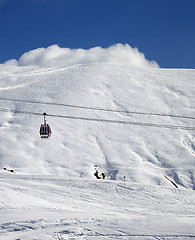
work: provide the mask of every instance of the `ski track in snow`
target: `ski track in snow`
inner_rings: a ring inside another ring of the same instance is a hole
[[[61,219],[56,222],[51,222],[43,220],[45,219],[41,219],[37,221],[29,221],[21,222],[9,223],[6,225],[0,227],[7,231],[14,237],[9,239],[42,239],[44,238],[49,239],[63,240],[68,239],[84,239],[89,240],[102,239],[136,239],[153,240],[157,239],[162,240],[174,240],[195,239],[195,235],[191,234],[131,234],[123,230],[115,230],[110,226],[107,227],[108,223],[98,219],[84,220],[73,219],[72,221],[69,219]],[[37,235],[40,237],[38,238],[28,235]],[[18,231],[21,234],[17,234]]]
[[[10,179],[4,178],[1,174],[0,189],[0,193],[5,200],[0,202],[0,239],[4,240],[15,239],[24,239],[28,240],[37,239],[102,239],[162,239],[166,240],[179,239],[195,239],[195,210],[194,206],[195,198],[193,194],[189,195],[188,191],[194,192],[190,190],[178,190],[157,186],[153,187],[129,182],[107,181],[101,180],[97,181],[72,179],[68,180],[60,178],[50,178],[34,176],[20,176],[10,175]]]

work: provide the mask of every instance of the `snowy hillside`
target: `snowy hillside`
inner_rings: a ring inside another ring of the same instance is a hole
[[[0,232],[4,239],[136,239],[195,239],[194,223],[195,217],[194,193],[195,187],[195,129],[186,129],[186,127],[195,127],[194,111],[195,107],[194,89],[195,70],[148,68],[105,63],[94,63],[62,67],[18,66],[0,65],[0,165],[0,207],[1,211],[0,224]],[[52,130],[52,135],[50,139],[41,139],[39,135],[40,125],[43,121],[43,117],[35,113],[48,113],[47,120]],[[95,179],[94,175],[95,167],[106,175],[106,181]],[[29,229],[36,232],[34,237],[29,233]],[[71,107],[60,106],[60,104],[75,105]],[[119,122],[103,122],[103,119]],[[178,190],[171,182],[177,183]],[[14,169],[14,173],[4,170]],[[21,114],[22,110],[30,114]],[[25,214],[31,211],[31,216]]]
[[[163,174],[167,175],[174,179],[179,185],[189,188],[195,189],[194,179],[195,175],[194,169],[195,147],[194,131],[132,125],[76,120],[52,117],[46,117],[53,133],[49,141],[41,139],[39,135],[40,125],[43,121],[43,117],[39,116],[1,112],[0,124],[1,128],[1,162],[1,169],[6,168],[14,169],[19,174],[29,174],[38,175],[42,174],[69,177],[93,177],[94,165],[98,166],[106,175],[108,179],[122,179],[124,174],[129,181],[146,183],[154,185],[169,185]],[[1,66],[1,98],[54,103],[60,103],[87,107],[150,113],[161,113],[175,115],[194,116],[194,86],[195,70],[170,70],[154,68],[148,69],[109,64],[90,64],[61,68],[10,67]],[[41,114],[45,112],[49,115],[60,115],[145,123],[182,126],[194,126],[194,119],[168,117],[156,115],[152,116],[119,112],[110,112],[84,109],[75,107],[69,107],[6,101],[0,100],[1,108],[6,108],[18,111],[25,111]]]

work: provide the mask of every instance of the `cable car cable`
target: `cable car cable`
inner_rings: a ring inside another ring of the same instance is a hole
[[[190,130],[195,130],[195,126],[190,126],[172,125],[160,124],[156,123],[138,122],[126,121],[107,119],[92,118],[73,116],[65,115],[61,115],[47,114],[47,116],[52,117],[64,118],[68,119],[72,119],[88,121],[99,122],[114,123],[118,124],[142,126],[150,127],[163,128],[175,129]],[[11,112],[17,114],[25,114],[42,116],[43,114],[35,112],[22,111],[6,109],[1,109],[1,111],[7,112]]]
[[[21,102],[26,103],[49,105],[60,106],[73,108],[77,108],[89,110],[103,111],[107,112],[124,113],[134,114],[141,115],[155,116],[168,117],[179,118],[183,118],[188,119],[195,120],[195,117],[182,115],[169,114],[159,113],[142,112],[136,111],[122,110],[108,109],[102,108],[92,107],[77,105],[66,104],[58,103],[47,102],[37,101],[22,100],[16,99],[0,98],[0,100],[5,101]]]

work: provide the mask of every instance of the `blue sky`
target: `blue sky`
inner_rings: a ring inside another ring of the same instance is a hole
[[[86,49],[98,46],[106,48],[117,43],[128,44],[132,47],[137,47],[145,56],[149,60],[155,60],[161,67],[168,68],[191,68],[195,69],[195,0],[0,0],[0,64],[12,58],[18,59],[24,53],[40,47],[47,47],[51,45],[56,44],[64,48],[82,48]]]

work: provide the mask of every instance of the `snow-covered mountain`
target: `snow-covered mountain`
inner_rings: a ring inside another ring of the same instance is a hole
[[[195,160],[195,128],[187,129],[189,127],[195,127],[194,111],[195,107],[194,89],[195,70],[177,69],[146,68],[108,63],[95,63],[61,67],[25,66],[10,66],[5,64],[0,66],[0,144],[1,210],[2,214],[0,230],[4,239],[49,239],[195,239],[194,225],[190,222],[194,220]],[[43,121],[43,117],[35,113],[48,113],[47,120],[52,130],[52,135],[50,139],[41,139],[39,135],[40,125]],[[94,174],[95,168],[106,175],[105,181],[95,179]],[[57,232],[47,233],[48,226],[53,226],[60,227],[60,236]],[[37,233],[35,238],[28,234],[30,230],[45,229]],[[166,215],[170,215],[170,230],[168,227]],[[31,217],[24,214],[29,211],[35,214]],[[14,169],[14,174],[3,169]],[[93,225],[93,230],[91,236],[88,230]],[[155,220],[155,215],[160,216],[157,224]],[[120,234],[115,232],[115,228],[120,229]],[[170,183],[177,183],[178,189]],[[96,191],[99,196],[93,197]],[[22,111],[30,114],[21,114]],[[103,211],[106,215],[102,218]],[[64,213],[69,213],[65,218]],[[107,122],[102,119],[111,120]],[[13,218],[15,223],[11,224]]]
[[[1,168],[12,168],[19,174],[45,174],[68,177],[93,177],[93,169],[95,164],[104,171],[108,179],[121,179],[125,176],[129,181],[165,185],[169,184],[163,175],[168,175],[182,186],[195,189],[194,179],[195,175],[194,169],[195,147],[194,130],[171,129],[123,124],[87,121],[50,117],[46,117],[53,131],[50,141],[41,139],[39,135],[39,128],[44,118],[39,116],[1,112],[1,157]],[[173,70],[154,68],[148,69],[109,64],[92,64],[90,65],[79,65],[62,68],[9,67],[3,66],[1,70],[1,108],[7,108],[11,110],[32,112],[41,114],[45,112],[49,115],[59,115],[113,120],[146,123],[180,126],[194,126],[194,119],[179,118],[166,116],[125,113],[127,111],[142,113],[149,113],[188,116],[193,117],[195,105],[194,98],[194,88],[195,70]],[[71,107],[7,101],[2,100],[3,98],[42,102],[67,104],[76,106]],[[84,109],[77,106],[117,110],[125,112],[112,112]]]

